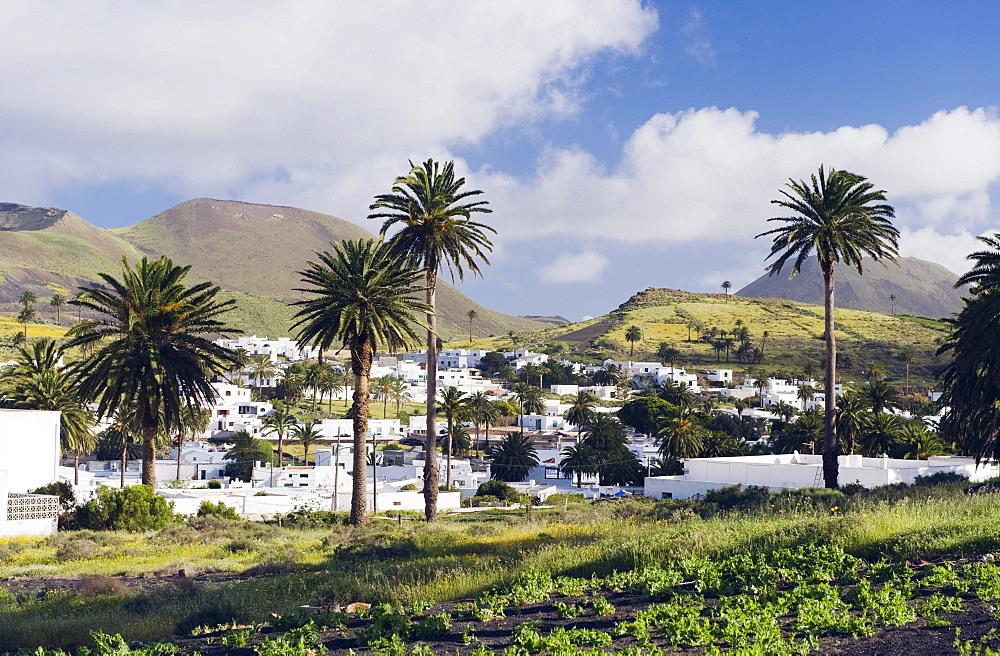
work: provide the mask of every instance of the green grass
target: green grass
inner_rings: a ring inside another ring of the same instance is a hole
[[[412,521],[401,526],[378,520],[369,528],[356,529],[340,526],[300,529],[212,521],[196,530],[180,525],[146,535],[68,533],[49,540],[0,541],[0,577],[75,577],[83,575],[150,574],[184,568],[190,572],[227,571],[247,573],[243,579],[192,584],[187,587],[149,587],[84,594],[20,592],[0,596],[0,649],[81,642],[91,629],[123,634],[126,640],[149,640],[199,624],[260,621],[303,604],[366,602],[398,605],[472,598],[529,570],[585,578],[668,564],[682,558],[706,557],[714,561],[744,554],[767,554],[779,549],[816,544],[833,545],[873,563],[886,556],[900,563],[939,556],[968,557],[1000,549],[1000,506],[992,495],[968,496],[951,487],[917,491],[896,501],[891,494],[851,498],[830,507],[830,502],[801,500],[751,513],[733,513],[698,519],[683,502],[642,503],[635,501],[596,507],[574,502],[565,509],[445,517],[436,526]],[[86,557],[72,561],[74,540],[94,542]]]

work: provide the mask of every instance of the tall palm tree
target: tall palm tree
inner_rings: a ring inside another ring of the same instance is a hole
[[[66,295],[56,291],[50,299],[49,305],[55,309],[57,313],[57,324],[61,324],[61,308],[67,304],[68,300]]]
[[[18,313],[17,319],[23,326],[26,340],[28,334],[27,329],[28,323],[35,321],[37,314],[34,305],[24,305]]]
[[[569,422],[578,427],[578,433],[577,444],[581,443],[581,438],[583,427],[590,419],[598,400],[596,397],[588,392],[578,392],[571,405],[564,414],[564,418]]]
[[[669,342],[664,341],[660,343],[657,351],[657,355],[661,361],[670,365],[671,369],[674,369],[674,363],[680,356],[680,350],[674,346]]]
[[[226,475],[230,477],[248,481],[252,478],[254,463],[259,462],[269,462],[273,457],[273,452],[270,444],[263,440],[255,438],[245,430],[233,432],[228,439],[233,445],[223,458],[232,462],[226,469]]]
[[[262,434],[267,435],[276,434],[278,439],[277,450],[277,458],[279,466],[283,466],[283,441],[286,434],[290,433],[293,427],[297,425],[297,420],[288,410],[284,404],[276,403],[270,415],[266,416],[262,419]]]
[[[787,190],[781,190],[782,198],[770,202],[795,214],[770,218],[783,224],[779,227],[762,233],[757,237],[774,235],[769,258],[778,256],[767,268],[770,275],[778,274],[788,261],[792,261],[791,276],[799,273],[803,263],[815,252],[824,281],[824,294],[826,355],[823,469],[825,484],[829,489],[838,487],[838,449],[836,427],[835,385],[836,381],[836,347],[834,317],[834,285],[835,265],[840,261],[862,273],[863,258],[896,260],[899,231],[891,224],[895,209],[885,203],[885,191],[877,190],[863,176],[831,168],[828,173],[821,165],[818,175],[811,176],[811,182],[788,180]]]
[[[900,442],[904,437],[903,427],[899,417],[886,413],[870,413],[861,434],[860,447],[869,457],[877,457],[883,454],[889,454]]]
[[[722,287],[726,296],[726,301],[728,304],[728,298],[729,290],[732,286],[732,282],[726,280],[721,283],[721,287]]]
[[[537,413],[541,413],[544,409],[541,390],[526,383],[517,383],[514,387],[514,396],[517,402],[519,419],[520,433],[524,434],[523,416],[527,414]]]
[[[37,301],[37,297],[35,293],[29,290],[23,290],[18,298],[18,303],[24,308],[33,305]]]
[[[74,368],[80,395],[84,401],[97,402],[98,417],[110,417],[126,410],[142,440],[142,483],[151,487],[156,485],[155,454],[157,436],[161,432],[175,432],[182,426],[182,409],[189,405],[208,406],[214,398],[212,376],[231,370],[236,361],[234,353],[202,336],[227,329],[221,317],[236,305],[233,301],[220,301],[217,297],[222,289],[206,281],[187,287],[183,282],[191,267],[177,266],[165,256],[157,260],[142,259],[133,266],[123,259],[120,280],[108,274],[100,274],[104,286],[84,289],[85,295],[77,302],[98,317],[75,326],[67,346],[94,350]]]
[[[377,378],[371,382],[371,393],[374,400],[383,402],[383,419],[387,418],[387,405],[392,395],[392,391],[395,378],[392,374],[387,374]]]
[[[595,371],[592,377],[594,384],[603,386],[608,385],[616,386],[623,375],[620,369],[616,365],[608,363],[602,366],[599,370]]]
[[[327,365],[321,362],[311,362],[306,368],[304,375],[304,382],[311,396],[311,412],[315,412],[317,403],[316,394],[320,387],[323,375],[326,369]]]
[[[665,425],[659,430],[660,441],[659,450],[662,457],[683,459],[699,457],[703,449],[704,428],[689,419],[678,416],[667,421]]]
[[[883,410],[898,407],[898,393],[896,389],[882,380],[873,380],[866,385],[862,386],[860,392],[865,398],[874,413],[882,413]]]
[[[411,401],[412,397],[410,393],[410,387],[404,379],[399,377],[394,377],[390,390],[390,399],[395,403],[397,415],[400,413],[402,403]]]
[[[473,321],[477,318],[478,314],[475,309],[470,309],[466,314],[469,320],[469,338],[470,344],[473,340]]]
[[[625,340],[630,343],[630,357],[634,356],[634,349],[635,343],[642,340],[642,331],[637,325],[630,325],[625,332]]]
[[[369,215],[368,219],[384,219],[380,233],[383,237],[395,227],[402,228],[388,240],[394,252],[403,256],[413,266],[424,269],[427,315],[427,426],[435,426],[437,394],[437,345],[436,286],[439,273],[446,268],[454,279],[456,273],[461,281],[466,270],[475,275],[480,275],[480,262],[489,264],[486,254],[493,249],[487,233],[495,233],[495,229],[471,219],[472,213],[491,213],[486,200],[469,201],[484,192],[478,190],[464,190],[465,178],[456,178],[453,161],[442,164],[429,159],[420,166],[412,165],[408,176],[397,178],[390,193],[377,196],[369,209],[378,211]],[[438,473],[436,457],[427,457],[424,475],[425,513],[428,521],[435,521],[437,512]],[[428,453],[435,453],[437,436],[433,431],[428,431],[426,447]]]
[[[303,446],[304,452],[304,465],[309,466],[309,452],[310,446],[314,444],[324,437],[317,425],[312,423],[306,423],[304,424],[297,424],[291,428],[290,434],[293,439]]]
[[[582,475],[591,475],[597,472],[597,456],[591,448],[585,444],[579,443],[576,445],[567,447],[563,449],[560,464],[562,471],[576,476],[576,484],[578,488],[582,487]]]
[[[465,407],[465,411],[464,415],[465,419],[471,421],[475,427],[475,438],[476,448],[479,448],[480,431],[487,408],[490,406],[490,400],[482,390],[474,393],[464,400]],[[489,447],[488,442],[484,450],[488,451]]]
[[[797,399],[800,404],[800,409],[804,411],[808,402],[813,400],[815,396],[815,389],[810,385],[799,385],[796,392]]]
[[[848,454],[853,454],[859,438],[868,420],[868,410],[869,406],[864,396],[853,390],[840,396],[837,400],[837,426],[838,434]]]
[[[324,374],[320,384],[325,394],[328,394],[328,412],[332,414],[332,407],[334,396],[345,392],[346,383],[346,379],[343,371],[333,367],[329,367]],[[347,402],[346,395],[345,393],[344,404],[346,408]]]
[[[489,430],[491,426],[497,426],[504,417],[504,410],[508,404],[502,401],[486,401],[488,402],[478,409],[477,414],[485,430],[484,435],[485,440],[484,447],[485,451],[489,452]]]
[[[278,371],[278,369],[269,356],[262,354],[250,356],[250,362],[248,366],[248,376],[257,382],[258,392],[263,388],[263,379],[267,378],[269,379],[274,377]]]
[[[352,524],[368,523],[365,493],[365,444],[369,415],[369,380],[375,349],[399,350],[417,339],[414,329],[414,313],[431,311],[430,307],[412,297],[413,286],[419,278],[419,272],[406,264],[406,260],[384,243],[369,238],[332,244],[333,252],[316,253],[318,262],[309,262],[307,270],[301,273],[306,288],[298,290],[311,296],[294,304],[301,307],[295,316],[298,343],[315,345],[325,351],[335,345],[347,345],[351,354],[351,367],[354,378],[353,430],[354,436],[354,475],[351,517]]]
[[[958,443],[964,452],[975,456],[977,461],[1000,458],[1000,344],[996,338],[1000,325],[1000,232],[977,238],[988,248],[971,254],[967,258],[973,262],[972,268],[959,279],[955,286],[971,285],[970,293],[962,310],[952,322],[952,332],[937,354],[951,353],[954,357],[941,374],[945,389],[941,404],[949,408],[939,426],[944,441]]]
[[[447,423],[447,437],[445,450],[446,454],[446,488],[451,489],[451,457],[453,449],[453,438],[455,434],[455,422],[461,418],[466,409],[464,393],[453,386],[447,386],[439,392],[440,402],[438,409],[445,415]]]
[[[531,441],[527,436],[511,433],[504,438],[491,452],[491,459],[490,474],[492,479],[513,482],[523,481],[534,467],[538,465],[539,461],[536,451]]]

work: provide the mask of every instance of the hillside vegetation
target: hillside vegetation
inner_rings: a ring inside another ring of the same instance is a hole
[[[753,367],[772,373],[799,375],[809,368],[818,374],[823,358],[823,306],[779,299],[728,297],[722,294],[698,294],[668,289],[649,289],[638,293],[609,315],[578,323],[517,336],[517,341],[526,344],[560,346],[574,350],[580,345],[573,337],[575,331],[609,319],[610,326],[579,352],[593,362],[607,357],[629,359],[630,346],[625,340],[626,328],[634,324],[642,330],[643,339],[635,344],[634,360],[658,360],[656,353],[660,342],[669,342],[681,352],[677,363],[690,367],[726,367],[726,352],[717,354],[708,343],[698,338],[712,328],[731,332],[740,322],[749,329],[754,346],[764,349],[763,359]],[[929,382],[944,363],[934,355],[947,333],[947,324],[925,318],[846,309],[835,311],[841,376],[858,378],[874,363],[878,363],[888,375],[905,376],[905,364],[901,358],[903,352],[912,349],[914,359],[910,366],[911,380]],[[512,344],[509,338],[475,341],[478,348],[509,348]],[[731,350],[727,368],[744,369],[747,363],[740,363]]]
[[[155,257],[167,255],[178,264],[192,266],[191,278],[219,283],[241,306],[231,317],[231,325],[246,332],[276,337],[289,334],[291,311],[286,304],[301,298],[299,275],[314,252],[329,249],[330,242],[372,236],[370,231],[337,217],[295,208],[198,198],[181,204],[131,227],[115,230],[100,229],[69,211],[0,203],[0,309],[12,314],[17,311],[12,302],[27,288],[42,299],[51,296],[54,286],[71,295],[77,287],[92,284],[100,273],[118,274],[123,256],[132,261],[144,255]],[[445,338],[468,333],[467,311],[476,310],[474,333],[485,335],[537,329],[553,324],[547,317],[538,320],[491,312],[443,282],[438,287],[439,328]],[[44,301],[36,309],[50,315]]]

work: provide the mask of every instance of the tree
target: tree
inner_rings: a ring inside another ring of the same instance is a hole
[[[536,450],[527,436],[516,433],[510,433],[493,448],[491,455],[490,475],[491,479],[509,482],[523,481],[534,467],[538,465],[539,461]]]
[[[365,493],[365,440],[369,416],[369,380],[375,350],[381,347],[396,351],[417,340],[413,326],[415,313],[430,311],[430,306],[411,297],[420,274],[387,244],[370,239],[359,239],[332,244],[333,252],[316,253],[318,262],[308,262],[308,269],[300,274],[307,287],[298,290],[311,296],[294,304],[300,307],[294,318],[297,322],[293,325],[299,344],[312,344],[323,350],[342,344],[349,348],[354,379],[353,431],[354,435],[354,466],[351,522],[356,525],[368,523]]]
[[[24,308],[33,305],[37,301],[37,297],[35,293],[29,290],[23,290],[18,298],[18,303]]]
[[[254,464],[258,462],[270,462],[273,457],[273,452],[270,445],[266,441],[255,438],[245,430],[233,432],[228,439],[232,446],[224,458],[232,462],[226,468],[226,476],[244,481],[250,481],[252,477]]]
[[[732,286],[732,282],[726,280],[721,283],[721,287],[722,287],[726,296],[726,301],[728,304],[728,298],[729,290]]]
[[[813,400],[815,396],[815,388],[810,385],[799,385],[796,392],[797,400],[799,401],[801,410],[805,410],[808,402]]]
[[[610,385],[614,386],[618,384],[622,377],[622,373],[618,366],[610,363],[602,366],[602,368],[595,371],[592,377],[594,384],[604,386]]]
[[[424,270],[427,314],[427,426],[434,426],[436,421],[437,383],[437,338],[436,291],[437,279],[442,268],[447,268],[453,281],[456,273],[461,281],[466,270],[475,275],[481,275],[479,263],[489,264],[486,254],[493,249],[487,233],[495,233],[495,229],[471,219],[472,213],[491,213],[485,200],[468,200],[483,193],[479,190],[463,190],[465,179],[455,177],[453,161],[442,165],[429,158],[421,167],[412,165],[408,176],[397,178],[390,193],[377,196],[369,209],[380,210],[369,215],[368,219],[383,219],[380,235],[384,237],[394,227],[402,228],[388,240],[393,252],[404,257],[409,264]],[[425,512],[428,521],[435,521],[437,513],[438,475],[436,457],[427,457],[424,475]],[[426,450],[433,455],[436,448],[436,435],[428,431]]]
[[[825,427],[823,413],[817,408],[813,408],[802,413],[794,423],[787,424],[782,432],[775,437],[774,444],[775,450],[779,453],[788,453],[808,448],[811,454],[815,455],[817,446],[821,443],[824,435]]]
[[[309,466],[309,458],[308,458],[310,446],[314,444],[324,437],[319,428],[314,423],[307,423],[303,424],[297,424],[291,428],[290,434],[293,439],[303,446],[304,452],[304,465]]]
[[[853,390],[840,396],[837,400],[837,429],[848,454],[853,454],[861,434],[866,424],[868,415],[868,403],[864,396]]]
[[[344,393],[344,405],[346,408],[347,400],[345,391],[346,385],[346,380],[344,372],[337,368],[329,367],[325,372],[320,383],[324,393],[328,395],[328,412],[332,414],[332,406],[334,396]]]
[[[642,331],[637,325],[630,325],[625,332],[625,340],[630,343],[630,357],[634,356],[634,343],[642,340]]]
[[[447,437],[445,450],[446,456],[446,487],[451,489],[451,460],[455,430],[455,423],[462,415],[466,409],[464,393],[452,386],[447,386],[439,392],[440,400],[439,410],[445,415],[447,423]]]
[[[181,412],[181,425],[177,433],[177,457],[176,480],[181,480],[181,469],[183,444],[186,435],[195,436],[201,434],[207,429],[210,422],[210,414],[198,405],[186,405]]]
[[[473,321],[477,318],[478,314],[475,309],[470,309],[466,314],[469,320],[469,338],[470,344],[473,340]]]
[[[864,425],[860,440],[861,450],[870,457],[875,457],[892,452],[899,444],[904,435],[902,425],[898,416],[886,413],[873,413],[867,414],[867,420]]]
[[[578,427],[578,433],[577,444],[581,443],[581,436],[583,427],[590,419],[598,400],[596,397],[588,392],[578,392],[571,405],[564,414],[564,418],[569,422]]]
[[[562,452],[562,458],[560,462],[560,467],[564,473],[575,475],[577,488],[582,487],[582,475],[592,475],[597,473],[597,454],[588,446],[578,442],[577,445],[564,448]]]
[[[908,345],[902,348],[899,353],[899,358],[905,365],[906,387],[908,393],[910,393],[909,377],[910,375],[910,365],[916,360],[916,353],[914,347]]]
[[[208,406],[214,399],[213,376],[230,370],[236,363],[234,352],[211,341],[203,335],[227,330],[221,317],[236,305],[233,301],[220,301],[217,297],[222,290],[208,281],[187,287],[183,282],[191,267],[178,266],[165,256],[157,260],[142,259],[133,267],[123,258],[120,280],[108,274],[100,274],[104,286],[85,289],[79,303],[99,317],[73,327],[67,348],[77,347],[93,352],[77,364],[74,371],[81,400],[97,403],[97,415],[102,418],[125,413],[142,439],[142,483],[151,487],[156,485],[155,450],[158,434],[176,432],[181,429],[183,408],[189,405]]]
[[[940,435],[945,441],[957,443],[965,453],[975,456],[977,461],[1000,458],[1000,351],[1000,344],[996,338],[1000,325],[1000,232],[977,238],[989,248],[968,255],[973,267],[959,279],[955,286],[971,285],[970,292],[960,313],[951,321],[952,333],[938,351],[939,355],[950,354],[954,357],[941,374],[945,390],[940,402],[947,410],[940,424]]]
[[[861,393],[864,397],[871,408],[873,413],[880,414],[886,409],[891,409],[898,406],[898,393],[896,389],[882,380],[874,380],[861,387]]]
[[[523,418],[524,414],[540,413],[544,411],[544,405],[542,401],[542,393],[539,388],[531,386],[526,383],[517,383],[514,387],[514,396],[517,402],[519,419],[520,432],[523,436],[524,431]]]
[[[262,354],[250,356],[250,362],[248,366],[248,376],[257,382],[258,391],[262,390],[264,378],[270,379],[274,377],[278,371],[270,356]]]
[[[24,305],[19,312],[16,320],[23,325],[26,339],[28,334],[27,329],[28,323],[35,321],[37,314],[33,305]]]
[[[894,304],[897,298],[895,294],[890,294],[889,298],[891,306],[891,313],[894,317],[895,312],[894,311]]]
[[[377,378],[371,382],[371,389],[373,401],[383,401],[383,418],[387,418],[387,405],[392,396],[393,382],[396,377],[391,374],[387,374]]]
[[[779,273],[787,263],[792,262],[791,276],[799,273],[803,263],[815,252],[824,281],[825,347],[826,364],[825,381],[825,427],[823,457],[823,471],[826,488],[838,488],[838,448],[836,428],[835,386],[836,380],[836,347],[834,317],[834,291],[835,265],[840,262],[853,267],[862,275],[863,256],[878,261],[882,259],[896,260],[899,231],[891,224],[895,209],[885,203],[885,191],[877,190],[863,176],[835,169],[826,170],[821,165],[818,175],[811,176],[811,182],[788,180],[787,189],[781,191],[783,198],[770,202],[795,214],[770,218],[784,225],[756,236],[774,236],[769,258],[778,256],[767,268],[770,276]]]
[[[486,414],[490,405],[490,400],[482,390],[474,393],[465,400],[465,419],[472,422],[475,427],[475,440],[478,449],[479,447],[480,429]],[[488,439],[484,451],[489,451]]]
[[[703,443],[704,429],[688,418],[676,417],[668,420],[658,433],[660,437],[659,451],[662,458],[674,458],[683,459],[699,457],[703,449]]]
[[[68,300],[65,294],[56,291],[51,298],[49,303],[51,307],[55,308],[57,315],[57,324],[61,324],[61,308],[67,304]]]
[[[674,368],[674,363],[680,356],[680,350],[674,346],[669,342],[664,341],[660,343],[657,351],[657,355],[661,361],[669,364],[672,370]]]
[[[283,465],[284,460],[283,445],[284,436],[290,433],[293,427],[297,425],[297,419],[289,413],[286,406],[276,403],[270,415],[266,416],[262,419],[262,434],[267,435],[276,434],[278,439],[277,448],[277,458],[279,466]]]
[[[125,488],[125,474],[128,460],[140,459],[142,455],[142,445],[138,435],[129,428],[127,418],[123,417],[117,417],[114,425],[99,434],[94,451],[95,457],[100,460],[113,460],[118,459],[120,464],[120,487]]]
[[[316,409],[316,392],[320,389],[323,376],[327,365],[321,362],[312,362],[306,368],[304,375],[304,382],[307,389],[309,390],[311,398],[311,412],[315,413]]]
[[[600,485],[622,485],[639,484],[645,473],[637,459],[628,449],[627,440],[621,422],[615,417],[607,413],[594,413],[585,428],[585,437],[582,444],[591,449],[596,455],[595,465],[598,469]]]
[[[402,403],[409,402],[412,398],[410,392],[410,387],[404,379],[399,377],[394,377],[389,392],[391,401],[395,402],[397,416],[399,415]]]

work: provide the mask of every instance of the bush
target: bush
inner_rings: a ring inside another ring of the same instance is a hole
[[[495,497],[501,500],[516,503],[525,503],[530,502],[526,495],[519,493],[506,482],[497,480],[491,480],[480,485],[477,490],[476,497],[487,496]]]
[[[410,484],[406,484],[401,487],[400,486],[400,491],[413,491],[417,490],[417,486],[415,484],[411,483]]]
[[[59,529],[65,530],[75,528],[76,497],[72,485],[67,482],[61,481],[57,481],[29,491],[30,494],[50,495],[59,497],[60,509],[58,524]]]
[[[76,523],[81,528],[96,530],[122,530],[132,532],[138,532],[162,528],[174,520],[173,505],[158,495],[146,485],[135,485],[120,490],[102,486],[98,488],[96,497],[76,510]]]
[[[217,480],[218,479],[208,480],[207,487],[209,489],[221,489],[222,485],[221,481]]]
[[[770,499],[770,494],[766,487],[758,486],[743,486],[739,484],[708,491],[704,500],[706,504],[710,504],[720,511],[735,510],[757,510],[767,506]]]
[[[197,512],[197,517],[213,516],[228,520],[241,520],[240,516],[234,508],[227,506],[224,502],[220,501],[214,504],[209,501],[203,501],[200,505]]]

